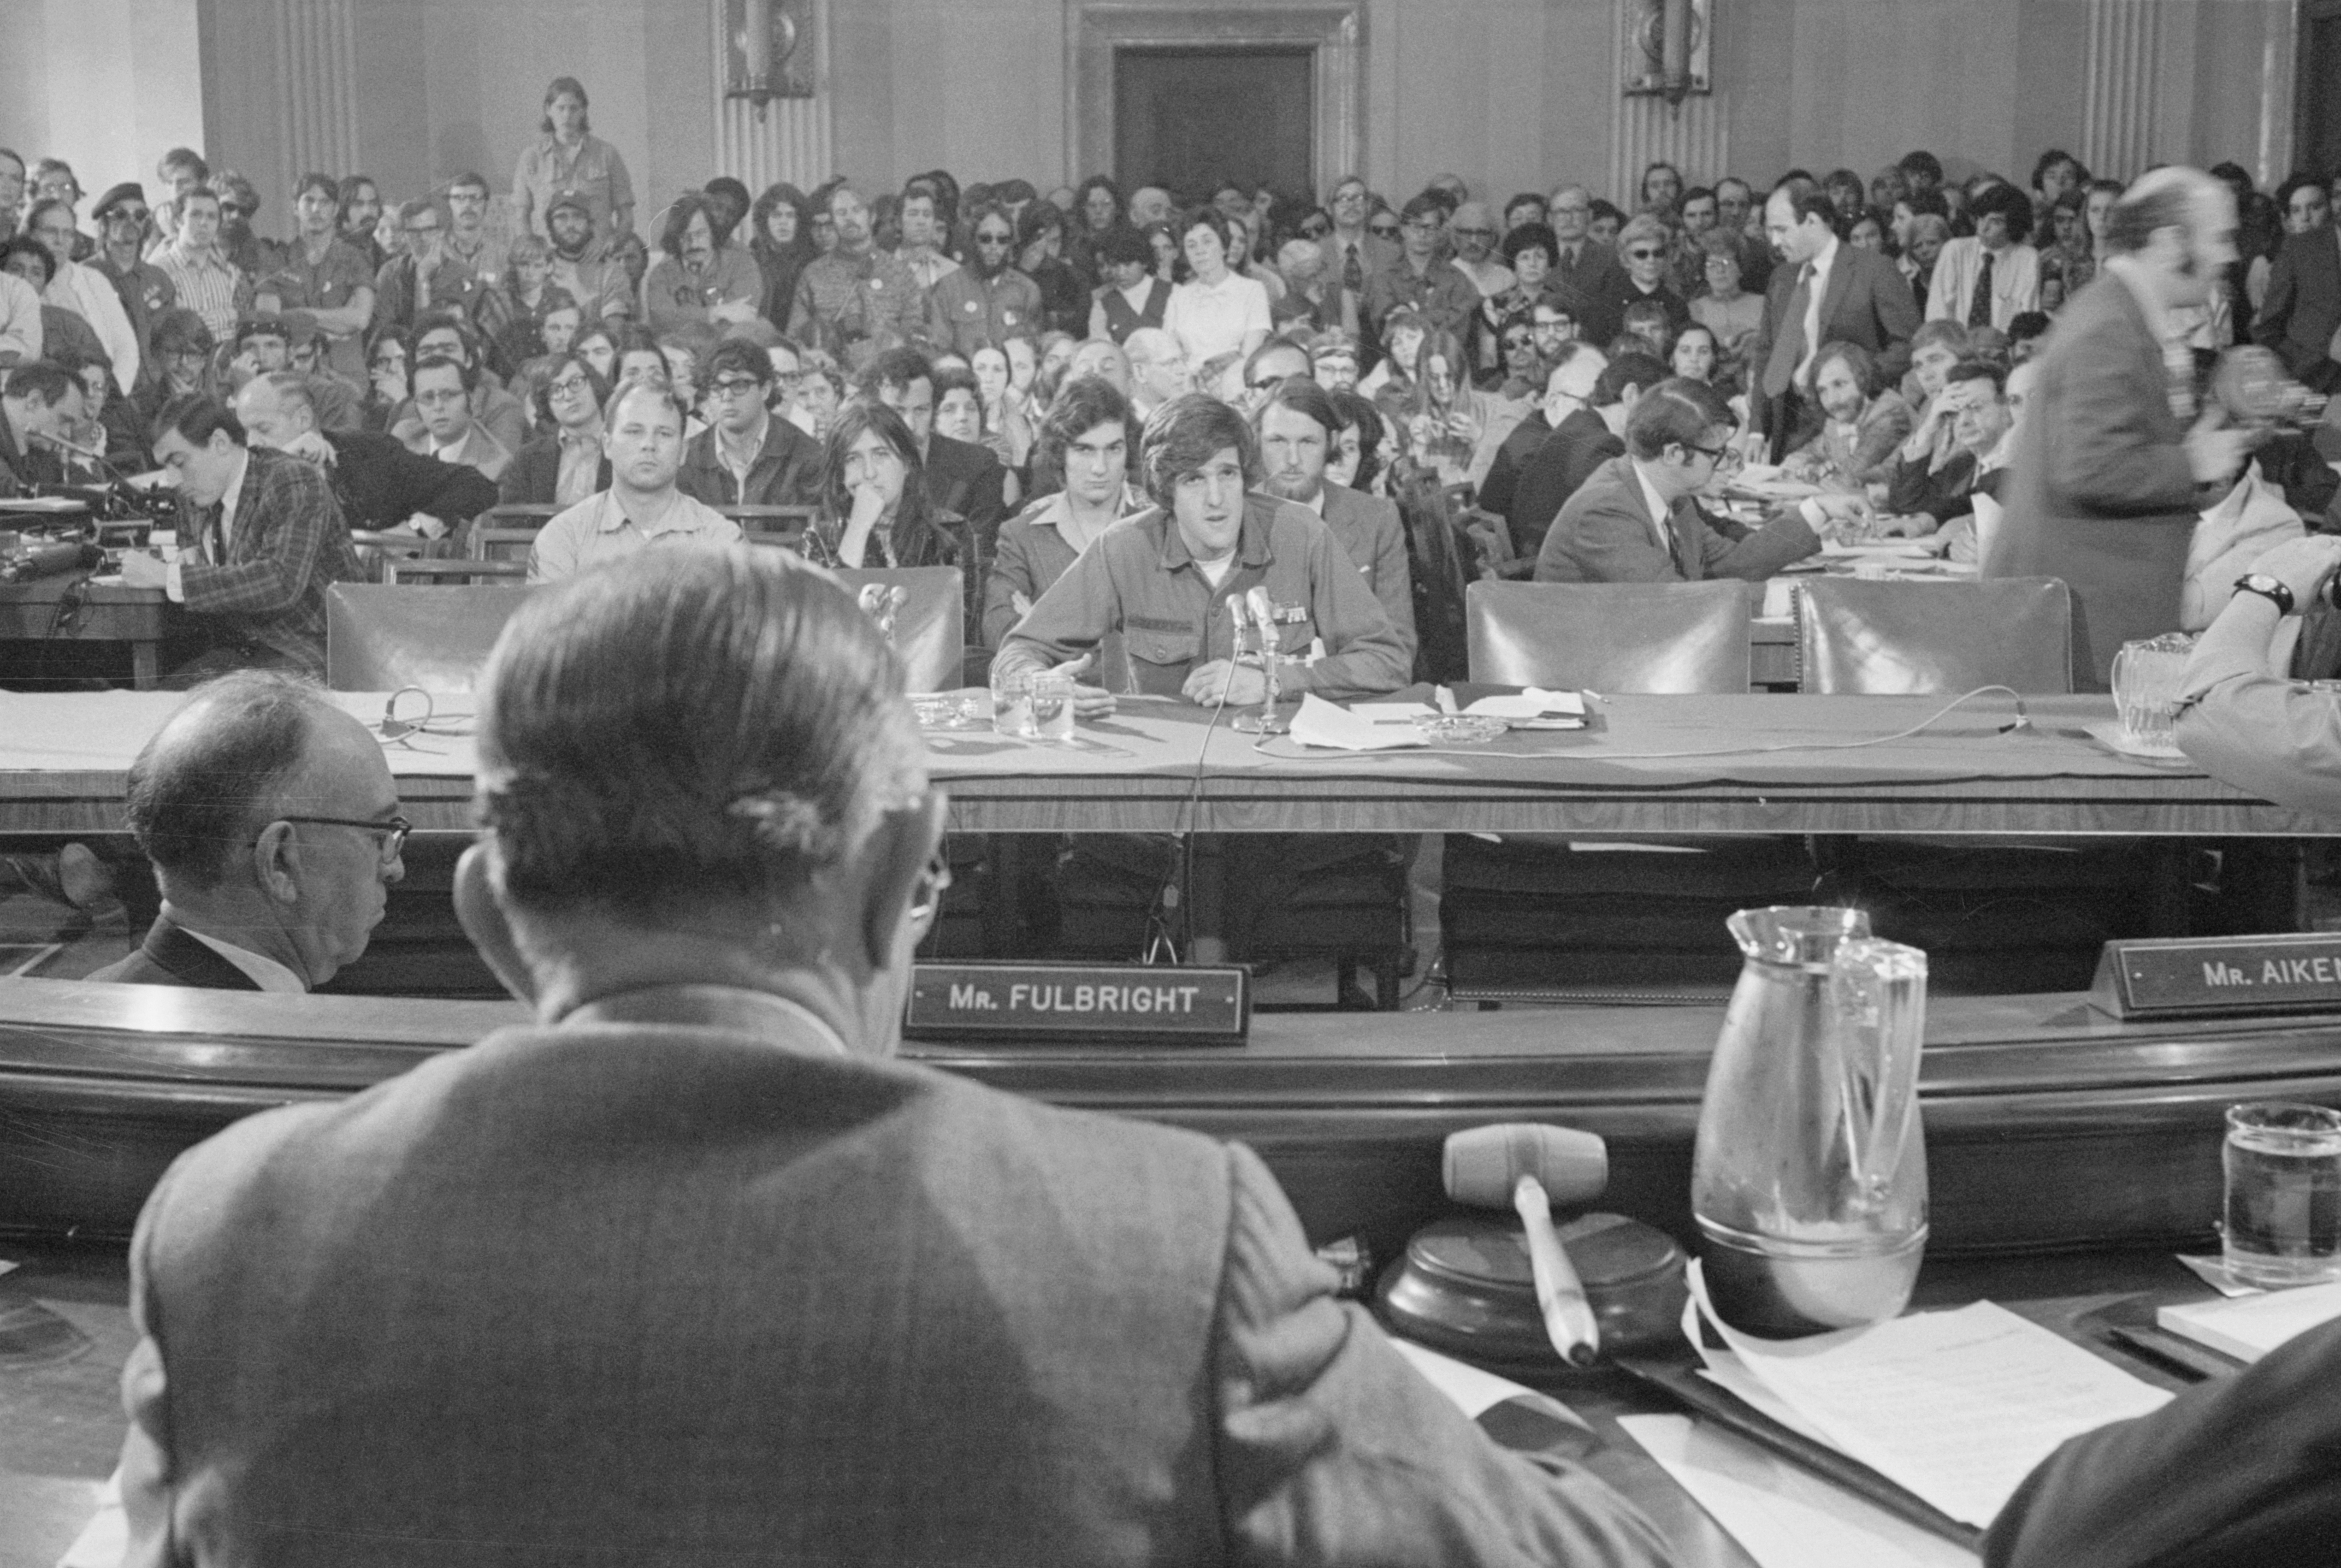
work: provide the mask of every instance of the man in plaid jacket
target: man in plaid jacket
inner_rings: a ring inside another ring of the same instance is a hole
[[[170,684],[182,687],[234,668],[274,668],[319,680],[324,678],[325,585],[363,577],[342,512],[323,469],[303,459],[247,443],[244,429],[233,412],[218,401],[195,393],[165,407],[156,425],[155,456],[177,478],[181,506],[179,560],[167,565],[137,552],[125,559],[125,581],[134,586],[160,587],[189,613],[187,629],[201,646],[172,673]]]

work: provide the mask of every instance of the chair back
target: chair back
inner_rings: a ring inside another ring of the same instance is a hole
[[[498,527],[535,529],[564,509],[556,503],[507,502],[492,507],[481,515],[479,522]]]
[[[1675,694],[1748,691],[1751,676],[1751,585],[1732,579],[1678,583],[1544,583],[1480,581],[1467,589],[1470,680],[1475,682],[1629,693]]]
[[[472,528],[468,543],[468,553],[475,561],[516,561],[524,563],[539,532],[538,527],[513,527],[494,526],[483,521]]]
[[[412,685],[433,691],[469,692],[505,622],[533,590],[527,586],[382,586],[337,582],[327,589],[326,664],[328,688],[338,690],[388,690]]]
[[[907,689],[913,692],[948,691],[962,685],[966,652],[962,573],[955,567],[837,569],[832,574],[857,595],[866,586],[901,587],[908,595],[894,621],[893,645],[904,669]]]
[[[715,509],[740,525],[745,542],[782,546],[801,550],[804,537],[813,524],[816,509],[809,505],[729,505]]]
[[[417,583],[465,583],[526,579],[529,564],[523,560],[483,560],[455,558],[423,558],[409,560],[392,559],[384,561],[383,582],[387,586],[410,585]]]
[[[1939,582],[1816,578],[1802,585],[1798,595],[1802,690],[1823,693],[1954,695],[1988,685],[2007,686],[2021,693],[2058,694],[2071,690],[2071,608],[2067,586],[2053,577]]]

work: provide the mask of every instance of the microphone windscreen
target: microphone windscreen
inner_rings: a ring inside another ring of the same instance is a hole
[[[1552,1201],[1566,1203],[1596,1196],[1605,1189],[1608,1175],[1606,1144],[1597,1133],[1530,1123],[1505,1123],[1473,1128],[1449,1136],[1443,1147],[1443,1179],[1446,1194],[1452,1201],[1479,1206],[1509,1207],[1519,1176],[1535,1175]]]

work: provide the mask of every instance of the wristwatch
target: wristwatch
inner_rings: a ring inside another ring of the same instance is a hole
[[[2294,595],[2288,585],[2277,578],[2265,573],[2251,572],[2236,580],[2234,585],[2236,591],[2253,593],[2266,598],[2276,606],[2281,615],[2290,615],[2295,612],[2296,603]]]

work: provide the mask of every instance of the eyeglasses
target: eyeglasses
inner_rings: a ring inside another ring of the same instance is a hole
[[[590,382],[583,376],[573,376],[550,382],[547,388],[548,395],[564,397],[590,392]],[[377,368],[386,368],[399,362],[377,362]]]
[[[366,820],[318,816],[286,816],[275,819],[288,822],[345,827],[384,835],[382,855],[383,864],[386,866],[399,860],[404,844],[413,830],[413,824],[402,815],[395,815],[386,820]]]
[[[1664,253],[1661,250],[1649,247],[1636,247],[1625,253],[1629,259],[1647,260],[1661,258]]]
[[[115,207],[104,215],[104,222],[125,222],[142,225],[151,218],[151,212],[144,208]]]
[[[1436,219],[1424,218],[1407,222],[1402,226],[1422,233],[1437,233],[1440,226]]]
[[[437,389],[414,394],[413,401],[418,406],[430,407],[453,405],[465,402],[468,395],[459,388],[452,389]]]
[[[440,226],[434,223],[426,225],[407,227],[403,231],[408,235],[416,237],[434,235],[441,232]]]
[[[742,377],[722,377],[709,383],[708,392],[712,397],[726,399],[743,396],[753,397],[761,395],[762,385],[752,378]]]
[[[980,233],[974,236],[976,244],[990,246],[1005,246],[1011,243],[1011,236],[1005,233]]]
[[[1459,238],[1477,237],[1481,238],[1494,238],[1494,229],[1484,227],[1455,227],[1451,232]]]
[[[1692,443],[1683,443],[1686,452],[1698,453],[1706,457],[1711,461],[1720,463],[1729,451],[1728,447],[1712,449]]]
[[[1314,239],[1326,237],[1330,232],[1330,224],[1311,223],[1302,225],[1299,232],[1304,237]]]
[[[1400,232],[1399,224],[1392,223],[1388,225],[1377,224],[1369,224],[1369,233],[1385,238],[1396,238]]]

